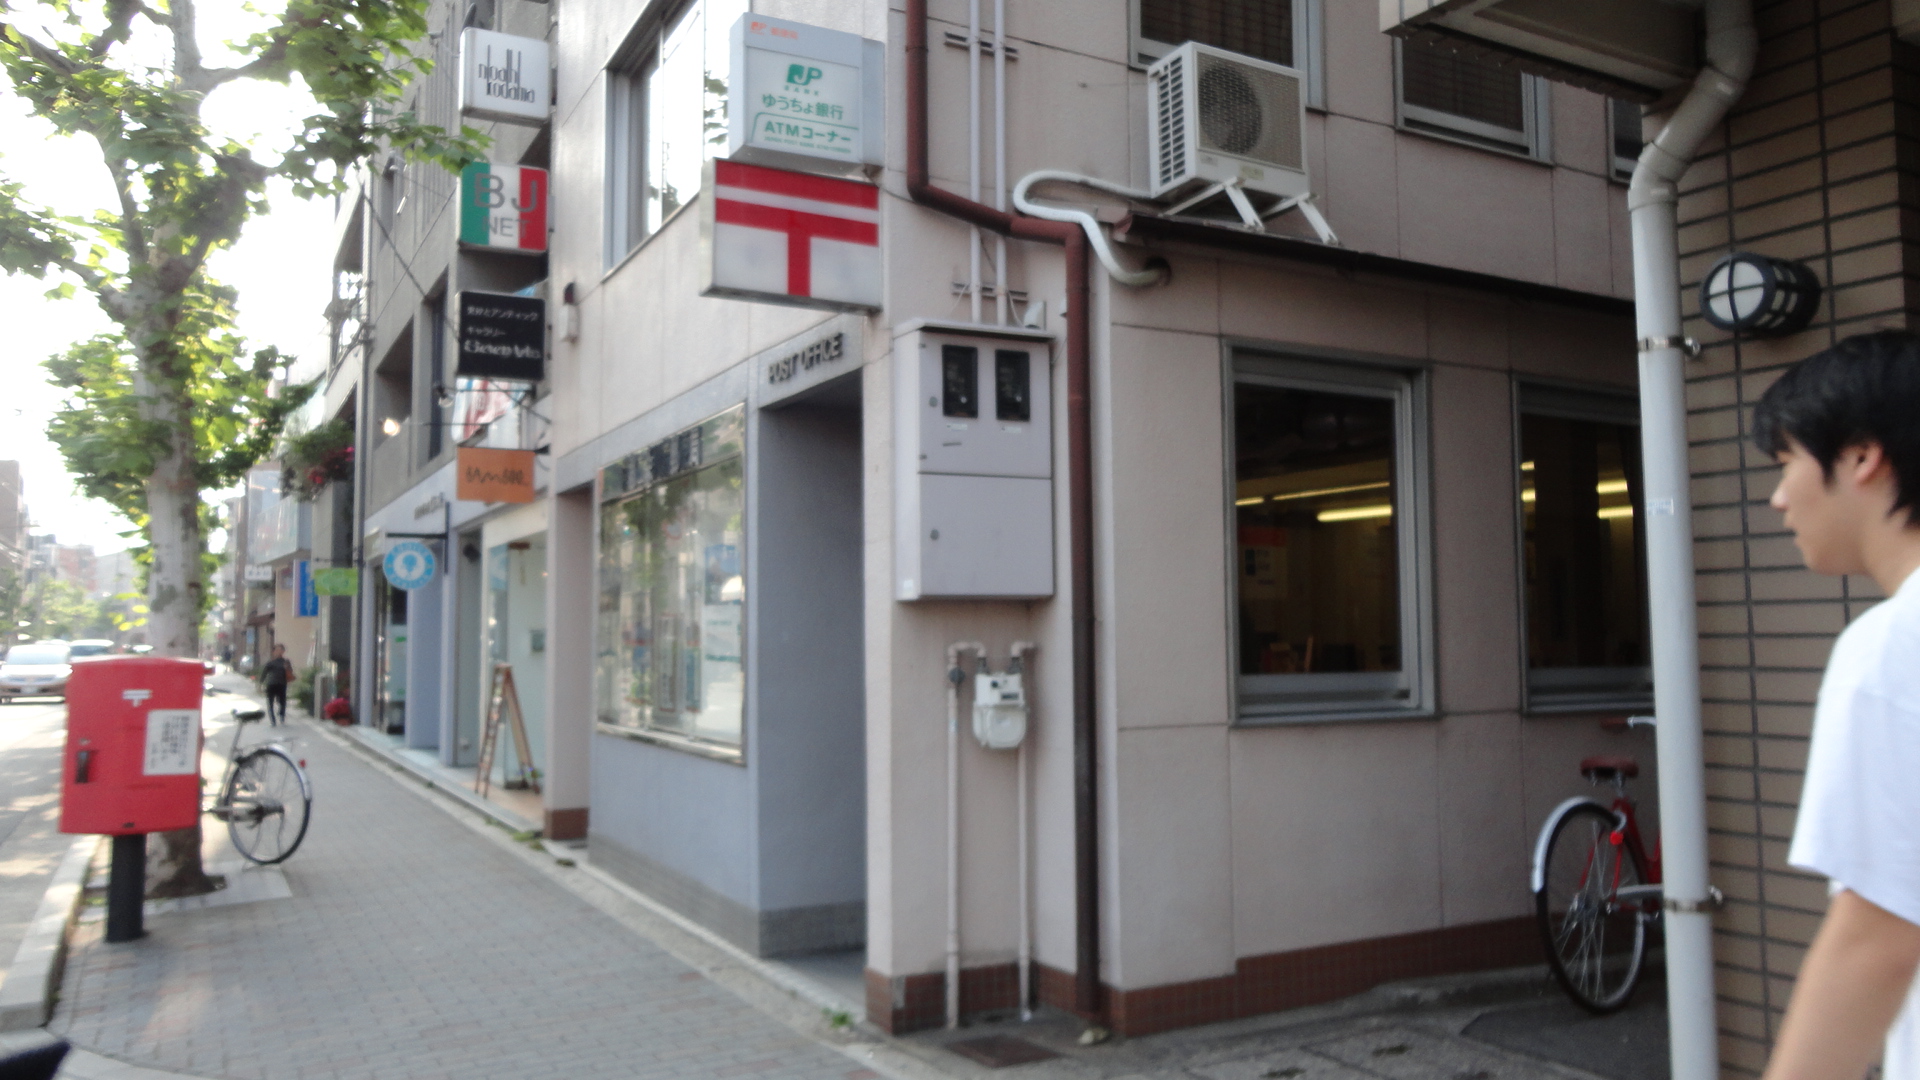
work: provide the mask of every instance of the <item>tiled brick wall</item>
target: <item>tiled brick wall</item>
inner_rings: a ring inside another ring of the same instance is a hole
[[[1681,185],[1681,277],[1691,291],[1713,261],[1735,248],[1805,261],[1827,286],[1820,317],[1805,333],[1774,341],[1732,341],[1697,317],[1697,293],[1687,293],[1688,333],[1707,345],[1689,384],[1712,875],[1730,901],[1715,923],[1722,1058],[1728,1076],[1757,1075],[1778,1025],[1801,955],[1825,906],[1824,882],[1788,869],[1785,859],[1806,753],[1811,707],[1834,634],[1877,598],[1870,581],[1825,579],[1804,569],[1778,515],[1766,505],[1777,470],[1749,444],[1751,406],[1783,367],[1855,331],[1905,324],[1913,261],[1906,248],[1920,199],[1916,175],[1920,59],[1892,36],[1886,0],[1759,0],[1761,55],[1747,94]]]

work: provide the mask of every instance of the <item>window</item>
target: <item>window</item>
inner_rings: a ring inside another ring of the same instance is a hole
[[[1305,75],[1309,108],[1325,109],[1320,43],[1321,0],[1132,0],[1134,57],[1139,64],[1149,64],[1180,44],[1191,41],[1296,68]]]
[[[1546,160],[1549,156],[1547,90],[1544,81],[1488,57],[1462,51],[1447,40],[1416,39],[1397,42],[1399,123],[1402,127]]]
[[[731,26],[747,9],[747,0],[692,0],[676,17],[642,30],[610,72],[608,114],[608,264],[617,263],[698,194],[704,162],[724,151],[727,139],[726,103]]]
[[[601,473],[600,589],[596,649],[596,713],[603,730],[644,738],[730,760],[742,758],[744,676],[743,481],[744,407],[740,406],[608,466]]]
[[[1391,715],[1423,710],[1430,702],[1424,543],[1424,482],[1416,448],[1422,446],[1420,382],[1400,372],[1259,357],[1237,357],[1233,399],[1233,495],[1237,669],[1242,719],[1307,719]]]
[[[1651,673],[1647,648],[1646,571],[1638,421],[1634,399],[1523,385],[1518,389],[1519,511],[1522,522],[1527,700],[1531,712],[1642,707],[1651,701]]]
[[[1644,145],[1642,134],[1642,107],[1636,103],[1617,99],[1609,99],[1609,138],[1613,172],[1616,179],[1626,180],[1631,178]]]

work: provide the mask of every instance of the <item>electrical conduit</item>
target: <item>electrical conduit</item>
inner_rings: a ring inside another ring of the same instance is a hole
[[[1066,356],[1073,725],[1076,946],[1075,1012],[1091,1017],[1099,1011],[1099,909],[1092,540],[1092,493],[1090,415],[1090,291],[1086,233],[1071,224],[1012,215],[932,185],[928,164],[928,0],[905,0],[907,189],[910,197],[921,205],[1012,238],[1063,244],[1066,256]]]
[[[1718,1080],[1718,1070],[1708,861],[1684,373],[1687,348],[1682,336],[1677,238],[1677,183],[1701,144],[1743,92],[1759,51],[1750,0],[1705,0],[1706,64],[1657,137],[1643,149],[1629,187],[1640,374],[1652,657],[1654,671],[1664,883],[1671,1073],[1674,1080]]]

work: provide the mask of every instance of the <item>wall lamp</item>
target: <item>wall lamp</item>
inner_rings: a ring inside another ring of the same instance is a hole
[[[1700,286],[1700,312],[1710,324],[1722,330],[1759,337],[1785,336],[1805,328],[1816,314],[1822,287],[1810,268],[1802,263],[1746,252],[1736,252],[1719,259],[1707,273]]]

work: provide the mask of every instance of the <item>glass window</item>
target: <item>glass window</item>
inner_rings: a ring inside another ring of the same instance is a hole
[[[602,495],[596,705],[601,724],[724,757],[738,758],[743,742],[744,669],[743,488],[743,408],[739,407],[619,461],[602,471]]]
[[[1639,433],[1633,400],[1522,385],[1519,394],[1519,490],[1524,542],[1524,583],[1528,704],[1536,712],[1639,706],[1650,702],[1651,678],[1647,648],[1646,573]]]
[[[1149,64],[1180,44],[1191,41],[1295,68],[1306,76],[1309,108],[1324,108],[1324,93],[1318,65],[1318,26],[1321,0],[1135,0],[1134,42],[1137,62]]]
[[[616,66],[609,79],[609,262],[618,261],[698,194],[704,162],[724,152],[727,139],[726,103],[731,26],[748,8],[747,0],[694,0],[674,18],[642,34],[640,47],[628,47],[633,60]]]
[[[1399,712],[1424,706],[1423,603],[1416,540],[1421,534],[1419,488],[1413,463],[1414,382],[1401,374],[1242,358],[1234,393],[1234,500],[1237,660],[1243,716]]]
[[[1547,93],[1543,81],[1487,56],[1465,51],[1449,40],[1421,38],[1396,42],[1399,61],[1399,112],[1401,126],[1545,159],[1549,154],[1545,109]]]

